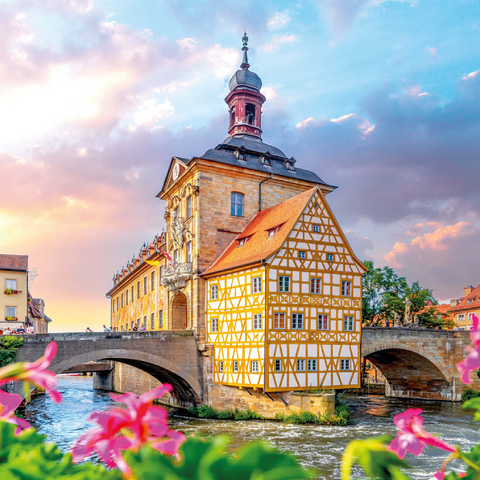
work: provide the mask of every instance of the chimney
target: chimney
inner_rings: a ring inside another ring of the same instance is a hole
[[[455,307],[459,303],[458,299],[451,299],[450,301],[450,305],[451,307]]]
[[[468,287],[464,287],[464,297],[466,297],[472,292],[474,287],[472,286],[466,286]]]

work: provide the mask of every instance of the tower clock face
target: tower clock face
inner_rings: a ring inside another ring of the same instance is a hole
[[[179,174],[179,165],[180,164],[176,163],[173,168],[173,179],[176,180],[178,178]]]

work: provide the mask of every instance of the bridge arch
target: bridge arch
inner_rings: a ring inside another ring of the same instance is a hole
[[[198,380],[179,366],[163,357],[149,353],[136,350],[118,349],[99,349],[72,356],[57,363],[53,362],[49,369],[57,374],[59,374],[75,366],[93,361],[108,360],[119,362],[135,367],[151,375],[162,383],[167,383],[171,384],[173,388],[172,394],[181,404],[196,404],[201,402],[202,392],[201,386]]]
[[[394,342],[384,342],[380,345],[374,344],[364,347],[362,344],[362,357],[370,362],[382,372],[388,383],[386,389],[386,396],[405,397],[427,399],[436,399],[453,400],[455,393],[452,389],[452,379],[445,370],[444,366],[439,363],[437,359],[432,357],[421,349],[411,344],[407,346]]]

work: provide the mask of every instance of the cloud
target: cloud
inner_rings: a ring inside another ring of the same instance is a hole
[[[288,10],[286,10],[282,12],[276,12],[273,16],[268,19],[267,24],[267,28],[270,30],[277,30],[283,28],[289,23],[290,19],[291,19],[289,15]]]
[[[337,39],[342,37],[352,26],[358,17],[365,15],[368,9],[380,5],[388,0],[317,0],[317,4],[332,36]],[[402,3],[407,2],[413,6],[415,3],[408,0],[392,0]]]
[[[384,260],[393,267],[398,268],[403,267],[400,257],[404,257],[407,255],[411,255],[423,250],[432,250],[443,251],[448,249],[450,245],[449,241],[455,238],[467,236],[477,232],[468,222],[461,221],[453,225],[442,226],[439,222],[432,222],[431,226],[435,228],[434,231],[414,238],[411,241],[408,245],[402,242],[396,242],[393,248],[388,254],[384,256]]]
[[[426,51],[430,57],[434,60],[438,60],[438,53],[435,47],[426,46]]]
[[[264,52],[271,53],[277,51],[282,45],[287,44],[294,43],[298,41],[298,37],[293,34],[290,35],[285,33],[281,35],[273,35],[269,41],[269,42],[260,47],[260,50]]]

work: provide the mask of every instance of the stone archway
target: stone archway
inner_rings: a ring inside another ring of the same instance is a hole
[[[122,349],[107,349],[87,352],[69,358],[57,363],[52,363],[50,370],[58,374],[63,372],[74,366],[93,361],[106,360],[110,360],[126,364],[132,366],[149,374],[160,382],[172,384],[173,389],[172,394],[176,399],[178,404],[189,406],[189,405],[201,403],[202,393],[202,387],[198,379],[194,378],[191,374],[187,373],[184,368],[165,358],[148,353],[139,351]]]
[[[387,380],[386,392],[387,396],[427,399],[456,400],[455,389],[450,380],[435,362],[420,353],[408,349],[394,348],[386,348],[371,352],[362,352],[363,358],[369,361],[380,370]]]
[[[179,291],[174,297],[171,304],[171,330],[183,330],[187,329],[187,298],[185,294]]]

